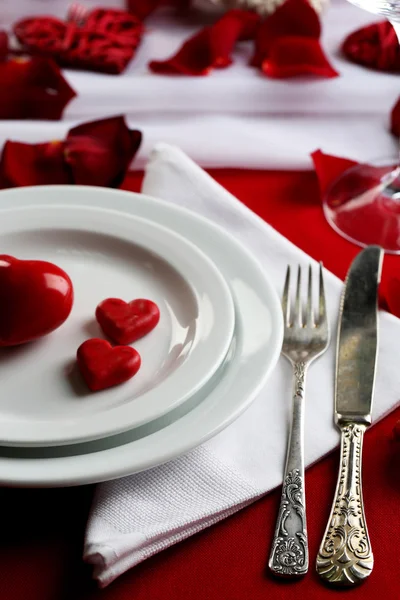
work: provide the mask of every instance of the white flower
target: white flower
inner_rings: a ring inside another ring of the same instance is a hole
[[[205,7],[207,4],[216,6],[215,7],[228,9],[238,8],[254,10],[262,15],[272,14],[285,0],[201,0],[201,5]],[[321,12],[326,6],[329,0],[309,0],[311,4],[317,12]],[[198,1],[196,4],[200,4]]]

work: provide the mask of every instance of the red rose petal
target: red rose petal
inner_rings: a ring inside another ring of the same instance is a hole
[[[8,47],[8,36],[6,32],[4,31],[0,31],[0,62],[1,62],[5,61],[8,55],[9,50]]]
[[[27,144],[9,141],[5,144],[0,162],[0,187],[9,187],[46,184],[69,184],[93,185],[115,187],[121,183],[141,143],[141,133],[137,130],[130,130],[121,116],[85,123],[70,130],[65,141],[61,141],[38,144]]]
[[[286,0],[274,13],[266,18],[260,25],[256,39],[255,52],[251,62],[253,66],[261,67],[264,61],[269,55],[276,40],[287,36],[292,37],[299,37],[319,40],[321,32],[320,22],[317,14],[307,0]]]
[[[400,442],[400,419],[395,425],[393,431],[394,439],[398,442]]]
[[[60,119],[66,106],[76,94],[65,79],[57,65],[53,61],[38,57],[30,59],[17,59],[0,62],[0,81],[2,82],[0,98],[0,119],[37,119],[56,120]]]
[[[394,277],[388,280],[385,286],[385,298],[389,311],[396,316],[400,318],[400,278]]]
[[[397,102],[393,108],[391,114],[391,131],[396,137],[400,137],[400,96]]]
[[[347,59],[354,63],[382,71],[395,72],[400,72],[400,48],[398,39],[395,31],[392,25],[387,21],[383,21],[362,28],[350,34],[343,43],[342,50]]]
[[[137,130],[131,130],[127,127],[124,117],[118,116],[82,124],[70,130],[66,140],[66,161],[72,173],[73,180],[76,184],[87,185],[96,185],[116,187],[121,183],[134,157],[140,146],[142,137],[141,132]]]
[[[127,10],[141,20],[143,20],[151,14],[156,8],[162,4],[163,0],[127,0]]]
[[[237,41],[241,39],[247,39],[255,35],[256,29],[260,19],[255,12],[243,10],[230,10],[212,26],[205,28],[186,41],[176,54],[169,59],[162,61],[152,61],[149,66],[152,71],[164,74],[174,74],[195,75],[199,76],[206,75],[214,68],[223,68],[229,66],[232,62],[231,54]]]
[[[77,355],[78,366],[87,384],[91,391],[97,391],[118,385],[127,381],[137,373],[141,364],[141,359],[139,354],[136,350],[129,346],[124,346],[112,347],[110,343],[104,340],[95,338],[86,341],[78,348]]]
[[[322,197],[331,185],[339,176],[350,168],[358,164],[356,161],[323,153],[320,149],[311,154],[315,169],[318,178],[321,195]]]
[[[318,40],[299,37],[286,37],[276,40],[270,50],[269,55],[262,63],[261,67],[263,72],[270,77],[275,78],[288,78],[303,75],[312,75],[329,78],[338,76],[338,72],[333,69],[325,55]]]
[[[11,141],[7,141],[3,149],[0,164],[0,183],[1,187],[13,187],[34,185],[63,184],[73,183],[70,171],[65,163],[64,156],[64,142],[59,141],[40,144],[28,144]]]
[[[286,0],[275,12],[264,20],[259,27],[256,39],[255,51],[251,61],[251,65],[261,68],[264,73],[271,77],[278,78],[283,78],[301,75],[315,75],[325,77],[334,77],[339,74],[332,68],[321,47],[319,40],[321,33],[321,28],[319,18],[316,12],[307,0]]]

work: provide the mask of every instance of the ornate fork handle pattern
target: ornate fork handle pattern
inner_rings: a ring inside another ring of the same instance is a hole
[[[269,563],[269,567],[275,574],[285,576],[298,576],[303,575],[307,572],[309,563],[305,504],[304,479],[303,435],[304,405],[304,393],[306,366],[306,362],[297,362],[294,367],[294,386],[292,423],[287,454],[285,474],[280,505]]]
[[[371,573],[373,566],[373,556],[365,519],[362,494],[361,469],[362,445],[366,425],[353,423],[341,426],[341,454],[339,476],[336,490],[336,494],[327,528],[317,558],[317,571],[322,578],[337,585],[351,585],[362,581]]]

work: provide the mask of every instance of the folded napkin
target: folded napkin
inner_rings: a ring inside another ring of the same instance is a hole
[[[103,587],[130,568],[154,554],[239,510],[281,483],[286,445],[291,399],[291,367],[282,357],[267,384],[252,405],[237,421],[211,440],[184,456],[159,467],[122,479],[98,485],[87,527],[83,558],[94,565],[94,576]],[[163,144],[157,146],[151,155],[143,186],[143,192],[191,209],[224,227],[251,250],[264,267],[266,274],[280,293],[287,263],[306,265],[314,261],[249,210],[217,183],[177,148]],[[310,465],[335,447],[339,438],[333,423],[333,385],[335,324],[342,284],[335,276],[326,272],[326,285],[328,311],[332,322],[333,341],[329,349],[309,372],[306,403],[306,464]],[[397,363],[400,347],[400,320],[387,313],[381,313],[380,351],[373,417],[375,421],[396,407],[400,398],[400,373]]]

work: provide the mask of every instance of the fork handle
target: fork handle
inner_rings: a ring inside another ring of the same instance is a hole
[[[299,362],[294,365],[294,384],[292,420],[286,459],[286,464],[280,504],[276,527],[269,562],[269,568],[275,574],[290,578],[304,575],[308,570],[309,559],[307,533],[305,505],[304,476],[304,394],[306,370],[307,366],[305,362]]]
[[[339,473],[335,497],[327,527],[318,555],[316,567],[319,575],[326,581],[335,585],[350,586],[361,582],[371,573],[373,566],[373,557],[364,512],[362,492],[361,469],[363,437],[366,428],[366,424],[350,423],[340,424],[341,434],[341,452]]]

